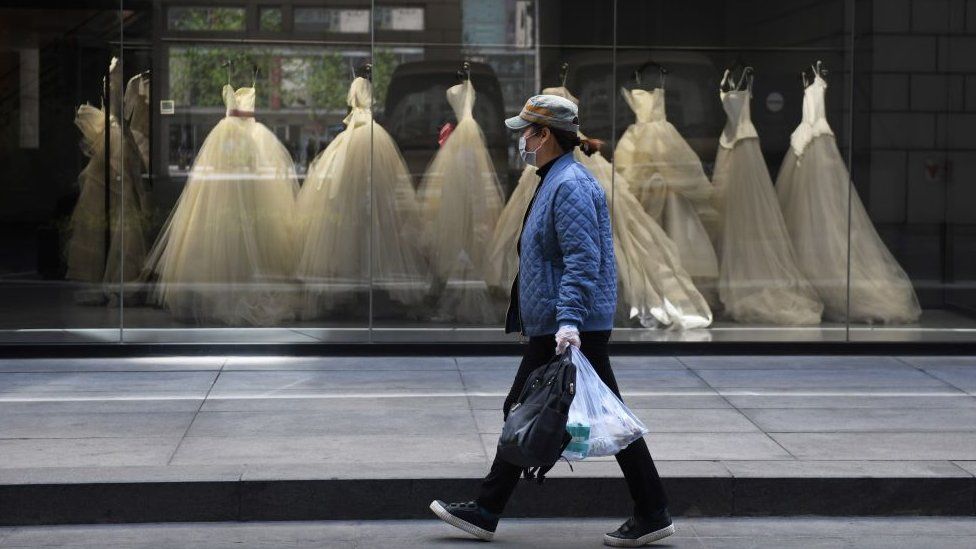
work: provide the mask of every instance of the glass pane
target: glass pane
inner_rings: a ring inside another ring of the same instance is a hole
[[[817,110],[833,130],[817,144],[829,152],[827,177],[846,173],[846,157],[837,151],[849,141],[849,86],[848,17],[843,0],[816,3],[762,1],[730,2],[622,1],[618,1],[615,112],[616,131],[614,200],[615,220],[623,220],[623,209],[633,210],[634,223],[647,231],[628,231],[618,223],[619,264],[626,263],[620,283],[620,306],[625,314],[618,322],[617,339],[752,341],[842,341],[847,335],[843,316],[824,316],[823,293],[847,294],[846,253],[822,258],[819,235],[829,234],[831,244],[847,252],[846,175],[827,193],[809,182],[793,183],[792,171],[797,165],[795,131],[808,108],[800,72],[820,60],[829,70],[829,94]],[[816,170],[809,178],[818,179],[826,165],[804,160],[804,170]]]
[[[609,140],[610,133],[600,101],[607,99],[612,70],[611,32],[593,29],[612,29],[612,3],[504,2],[479,2],[460,0],[424,13],[424,27],[408,33],[408,25],[384,24],[388,11],[378,8],[374,61],[378,73],[390,76],[387,90],[376,78],[377,118],[403,156],[416,194],[426,255],[428,288],[418,306],[405,305],[377,282],[375,272],[384,270],[383,259],[374,255],[374,341],[407,340],[440,341],[515,340],[502,329],[517,265],[516,241],[538,178],[519,158],[517,136],[503,125],[504,119],[519,112],[527,98],[549,87],[555,93],[575,95],[580,104],[586,133]],[[585,33],[559,13],[584,7],[596,23]],[[381,181],[374,175],[374,190],[378,199],[392,202],[395,190],[375,188]],[[376,156],[381,138],[374,136],[374,174],[382,159]],[[561,91],[563,63],[572,66],[565,77],[566,91]],[[405,237],[387,236],[408,248]]]
[[[606,141],[599,156],[580,159],[603,185],[611,209],[618,276],[618,308],[614,324],[617,340],[818,341],[964,340],[976,334],[969,182],[976,162],[968,133],[976,108],[972,10],[962,1],[868,2],[597,0],[508,0],[374,5],[370,2],[175,2],[125,2],[122,11],[85,7],[64,10],[4,8],[5,44],[4,196],[0,339],[14,341],[116,341],[124,321],[126,341],[512,341],[501,330],[517,265],[515,243],[537,178],[519,158],[517,138],[502,125],[530,96],[546,88],[578,101],[583,134]],[[222,138],[226,122],[257,129],[262,144]]]
[[[122,283],[136,273],[121,268],[122,201],[131,198],[122,194],[139,182],[123,164],[123,149],[131,144],[120,131],[121,110],[122,52],[118,49],[120,22],[118,10],[81,5],[52,8],[0,8],[0,61],[4,77],[0,86],[0,142],[0,206],[0,251],[0,342],[116,342],[119,337],[119,307]]]
[[[176,31],[243,31],[245,27],[245,9],[241,7],[222,7],[212,6],[188,7],[172,6],[167,9],[168,19],[167,23],[169,30]]]
[[[301,306],[306,333],[314,333],[324,340],[369,336],[366,330],[344,333],[343,329],[365,328],[370,324],[369,261],[372,211],[370,205],[369,138],[368,110],[375,98],[367,81],[358,77],[369,60],[369,46],[341,46],[316,59],[310,68],[305,87],[308,91],[310,107],[319,120],[308,131],[304,157],[306,163],[304,182],[296,204],[300,232],[296,277],[303,286]]]
[[[334,33],[361,34],[369,32],[369,10],[362,8],[339,8],[295,7],[294,12],[294,27],[296,31],[309,32],[323,32]]]
[[[259,10],[259,18],[260,29],[264,31],[283,31],[283,14],[281,8],[273,7],[261,7]]]
[[[852,204],[852,246],[850,312],[853,341],[968,341],[976,336],[976,305],[974,255],[973,206],[976,200],[970,183],[976,174],[976,142],[972,138],[976,112],[976,75],[973,6],[962,2],[933,0],[916,2],[899,9],[876,3],[857,12],[862,25],[858,52],[866,54],[857,74],[854,109],[859,134],[855,144],[853,193],[861,198]]]
[[[421,7],[404,7],[376,6],[374,19],[377,30],[390,31],[423,31],[425,28],[424,22],[425,12],[425,8]]]
[[[147,234],[150,250],[140,279],[142,300],[125,311],[125,340],[129,342],[279,342],[366,341],[369,321],[368,280],[330,279],[320,270],[368,253],[366,242],[351,244],[337,251],[322,240],[322,224],[334,244],[341,244],[329,225],[370,214],[365,193],[341,204],[340,217],[322,215],[326,204],[310,198],[312,194],[336,200],[328,175],[315,179],[312,167],[346,127],[352,72],[369,60],[369,42],[331,41],[320,33],[311,46],[307,36],[294,40],[282,16],[294,13],[297,23],[300,9],[256,4],[242,9],[240,21],[256,21],[261,31],[275,31],[273,37],[261,32],[243,42],[212,29],[190,35],[182,32],[153,36],[152,12],[133,2],[130,20],[143,20],[145,34],[126,38],[149,45],[152,55],[145,58],[151,72],[150,168],[152,220]],[[239,8],[213,1],[218,14]],[[347,11],[368,13],[368,2]],[[352,226],[367,236],[368,224]]]
[[[522,171],[515,141],[502,122],[520,109],[527,97],[539,92],[535,27],[526,28],[528,15],[535,12],[535,2],[471,2],[463,0],[439,5],[437,9],[378,7],[376,11],[376,45],[374,53],[375,114],[385,133],[373,132],[373,190],[378,201],[374,228],[373,281],[374,341],[458,341],[511,339],[501,329],[511,284],[506,267],[514,265],[514,236],[493,250],[493,238],[513,228],[499,225],[506,199],[516,186]],[[399,292],[381,278],[400,269],[422,279],[417,292]],[[414,195],[416,215],[399,205],[403,195]],[[513,224],[520,225],[525,203],[522,211],[507,216]],[[401,212],[396,219],[379,217],[392,210]],[[390,259],[391,248],[402,252],[395,262]],[[389,177],[391,166],[407,175]],[[402,169],[395,159],[399,155],[404,159]]]

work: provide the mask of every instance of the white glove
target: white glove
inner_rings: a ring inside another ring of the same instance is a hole
[[[561,354],[571,345],[579,349],[581,343],[579,334],[579,330],[575,326],[569,325],[562,325],[555,335],[556,345],[556,355]]]

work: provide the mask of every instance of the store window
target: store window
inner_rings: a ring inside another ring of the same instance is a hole
[[[295,27],[296,31],[313,32],[325,32],[353,34],[358,33],[369,33],[370,13],[368,9],[313,8],[309,7],[297,7],[294,9]]]
[[[243,31],[245,27],[245,9],[241,7],[194,6],[172,6],[167,9],[167,24],[169,29],[175,31],[195,31],[199,32],[208,31]]]
[[[279,7],[259,7],[259,23],[260,29],[264,31],[275,32],[281,31],[284,29],[283,22],[283,10]]]
[[[604,189],[614,228],[618,297],[614,336],[617,341],[968,341],[976,338],[973,196],[976,150],[968,131],[976,120],[976,10],[965,0],[670,2],[664,0],[332,1],[124,1],[120,10],[82,1],[68,9],[2,8],[0,53],[3,79],[0,214],[0,342],[226,342],[511,341],[501,330],[518,264],[516,241],[537,177],[519,158],[517,140],[501,122],[544,89],[578,103],[582,134],[605,141],[598,155],[578,158]]]
[[[423,31],[425,11],[423,7],[408,7],[376,6],[375,11],[375,25],[378,30],[403,31]]]

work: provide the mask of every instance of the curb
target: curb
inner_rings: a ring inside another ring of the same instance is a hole
[[[7,484],[0,486],[0,526],[115,523],[246,521],[431,519],[429,504],[433,499],[468,501],[481,479],[469,478],[427,479],[244,480],[234,481],[37,484]],[[683,477],[663,479],[674,516],[784,516],[807,515],[842,516],[976,516],[976,478],[758,478]],[[629,495],[622,477],[548,478],[543,486],[523,481],[504,513],[510,517],[589,517],[628,516],[632,510]]]

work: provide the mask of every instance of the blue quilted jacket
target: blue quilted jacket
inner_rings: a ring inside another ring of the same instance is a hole
[[[616,282],[617,278],[610,220],[605,193],[593,176],[575,160],[571,152],[556,160],[538,190],[522,229],[518,281],[518,311],[510,307],[506,322],[506,332],[521,331],[526,337],[554,334],[562,324],[573,324],[582,332],[608,330],[612,328],[617,296]]]

